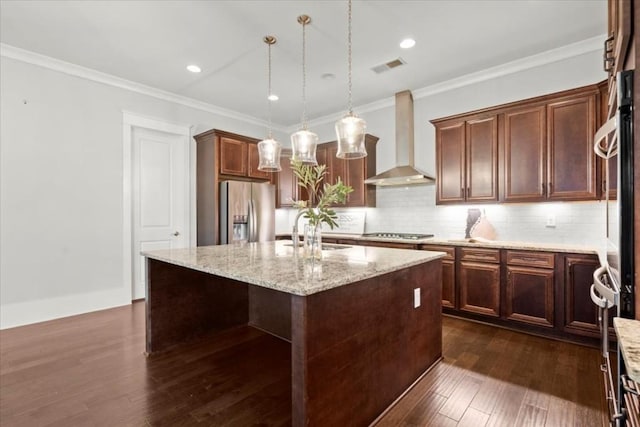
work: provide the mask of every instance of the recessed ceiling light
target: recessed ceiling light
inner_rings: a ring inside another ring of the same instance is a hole
[[[413,47],[416,43],[414,39],[408,38],[401,41],[403,42],[400,43],[400,47],[404,49],[408,49]]]
[[[193,73],[199,73],[201,72],[201,68],[199,66],[195,65],[189,65],[185,68],[187,68],[187,70]]]
[[[272,93],[268,96],[268,100],[272,101],[276,101],[280,98],[277,95]]]
[[[321,75],[321,78],[325,80],[334,80],[336,78],[335,74],[331,73],[325,73]]]

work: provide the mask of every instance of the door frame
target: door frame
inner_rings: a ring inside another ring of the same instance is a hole
[[[185,194],[188,200],[185,214],[187,239],[188,245],[192,246],[196,240],[195,217],[196,213],[195,186],[196,182],[195,171],[195,142],[192,137],[193,126],[181,124],[172,123],[122,110],[123,130],[123,209],[122,213],[123,227],[123,296],[129,301],[133,300],[134,291],[132,247],[133,241],[133,193],[132,188],[133,160],[133,132],[135,128],[140,128],[164,132],[185,137],[187,143],[184,144],[185,173],[187,174],[185,181]]]

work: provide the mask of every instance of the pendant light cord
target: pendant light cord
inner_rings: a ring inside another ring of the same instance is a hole
[[[273,44],[268,42],[268,94],[267,98],[268,102],[268,138],[272,140],[272,102],[270,98],[272,93],[271,69],[271,45]]]
[[[351,0],[349,0],[348,3],[348,105],[349,115],[353,115],[352,108],[352,4]]]
[[[306,102],[306,26],[310,21],[310,17],[303,15],[298,18],[298,22],[302,25],[303,36],[302,47],[302,98],[303,102],[302,117],[302,126],[303,130],[307,130]]]

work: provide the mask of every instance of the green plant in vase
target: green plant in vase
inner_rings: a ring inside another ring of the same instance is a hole
[[[308,229],[305,233],[305,255],[318,259],[321,255],[321,239],[320,234],[321,224],[325,223],[332,229],[339,226],[336,222],[337,214],[330,206],[345,203],[348,194],[352,192],[353,188],[344,184],[339,176],[333,184],[324,182],[326,175],[326,165],[320,165],[312,166],[303,164],[298,161],[291,161],[292,171],[297,178],[299,187],[305,188],[310,199],[295,201],[294,206],[299,210],[294,227],[294,239],[297,239],[297,223],[300,216],[308,219]]]

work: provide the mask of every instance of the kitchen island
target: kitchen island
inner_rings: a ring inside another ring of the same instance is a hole
[[[331,245],[331,250],[323,251],[323,260],[314,262],[302,259],[288,241],[144,252],[147,260],[146,319],[146,352],[151,355],[194,339],[215,338],[215,333],[248,324],[291,342],[292,422],[293,426],[314,425],[369,425],[442,356],[441,322],[441,253],[371,247]]]

